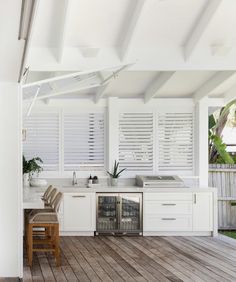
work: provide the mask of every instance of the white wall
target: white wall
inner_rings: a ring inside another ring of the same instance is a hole
[[[20,183],[21,179],[21,158],[20,135],[20,124],[21,120],[20,109],[20,95],[18,85],[17,83],[0,83],[0,166],[0,277],[15,277],[20,276],[21,267],[20,263],[21,251],[21,240],[20,235],[22,224],[20,220],[21,206],[20,208],[21,187]]]

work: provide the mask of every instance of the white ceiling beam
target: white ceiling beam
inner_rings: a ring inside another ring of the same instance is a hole
[[[235,99],[236,99],[236,85],[235,85],[227,91],[224,96],[224,103],[226,104]]]
[[[122,44],[120,52],[120,59],[123,60],[125,59],[128,53],[134,36],[138,21],[141,15],[143,9],[144,3],[145,5],[146,0],[137,0],[137,2],[132,14],[131,18],[129,20],[129,24],[127,28],[126,27],[126,32],[125,36],[122,41]]]
[[[197,21],[186,42],[184,48],[184,54],[185,60],[189,60],[189,59],[196,48],[198,43],[206,30],[209,24],[220,5],[223,1],[224,0],[208,0],[208,1],[203,11]]]
[[[105,90],[106,90],[109,84],[108,83],[106,84],[99,88],[99,89],[95,95],[95,98],[94,98],[96,105],[104,95],[105,94]]]
[[[60,32],[59,34],[58,51],[57,57],[58,63],[61,63],[63,58],[64,52],[65,42],[66,38],[66,34],[68,30],[68,21],[70,12],[71,4],[71,0],[64,0],[63,2],[62,12],[63,14],[61,18],[61,28],[59,28]]]
[[[170,79],[174,74],[176,72],[172,71],[167,71],[165,72],[161,72],[154,81],[148,88],[144,95],[144,102],[146,103],[156,96],[157,96],[160,90]]]
[[[218,87],[229,79],[236,74],[236,72],[234,71],[222,71],[218,72],[214,75],[208,80],[195,92],[193,97],[194,97],[195,102],[197,102],[203,98],[207,96]]]

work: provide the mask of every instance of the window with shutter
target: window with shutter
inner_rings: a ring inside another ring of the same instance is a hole
[[[192,172],[193,170],[193,113],[159,113],[158,116],[158,169],[160,171]]]
[[[153,113],[121,113],[119,120],[119,160],[121,168],[125,168],[129,171],[136,172],[153,172]]]
[[[23,122],[23,126],[26,130],[26,139],[23,143],[23,153],[27,160],[36,157],[40,157],[43,161],[43,167],[44,171],[59,171],[59,114],[55,112],[53,113],[44,112],[42,113],[33,113],[28,117],[24,117]]]
[[[104,147],[104,113],[65,113],[64,116],[64,171],[89,170],[98,171],[104,170],[105,166]]]

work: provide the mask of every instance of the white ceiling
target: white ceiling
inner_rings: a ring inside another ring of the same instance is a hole
[[[223,81],[220,77],[213,78],[220,71],[236,71],[236,36],[235,32],[236,20],[236,0],[78,0],[40,0],[38,7],[32,33],[27,61],[30,71],[28,76],[27,83],[52,77],[62,74],[88,70],[99,70],[110,67],[133,63],[133,65],[113,79],[104,90],[102,97],[115,96],[127,98],[144,96],[153,85],[157,87],[153,97],[194,97],[196,92],[206,83],[210,83],[211,87],[206,87],[208,92],[202,94],[217,97],[222,97],[236,85],[236,75],[229,75]],[[94,97],[101,87],[95,87],[85,90],[69,92],[57,97]],[[166,71],[172,71],[175,73],[158,86]],[[110,73],[100,70],[100,76],[107,77]],[[188,47],[191,51],[189,57],[184,56]],[[95,51],[89,56],[92,47]],[[87,51],[87,57],[83,51]]]

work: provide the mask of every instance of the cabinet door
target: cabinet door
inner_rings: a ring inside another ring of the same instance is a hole
[[[95,195],[92,193],[77,193],[73,194],[65,194],[64,197],[64,230],[67,231],[95,231]]]
[[[204,192],[202,193],[193,193],[193,231],[212,231],[213,229],[213,210],[212,212],[213,206],[213,200],[212,193],[210,192]]]
[[[138,231],[142,229],[142,219],[141,214],[142,212],[141,207],[141,203],[142,195],[140,194],[126,193],[128,194],[120,194],[120,203],[119,201],[120,207],[120,213],[119,228],[120,230],[129,231]]]
[[[118,196],[117,194],[111,194],[107,193],[109,194],[97,194],[97,216],[96,231],[102,232],[103,231],[114,231],[118,229],[118,212],[117,208]]]

